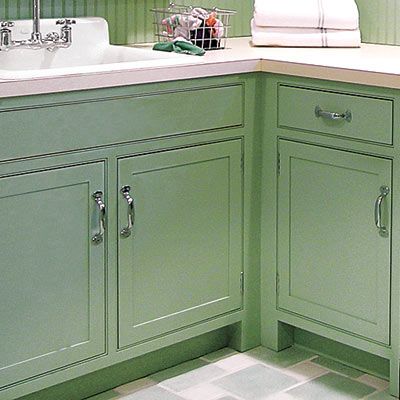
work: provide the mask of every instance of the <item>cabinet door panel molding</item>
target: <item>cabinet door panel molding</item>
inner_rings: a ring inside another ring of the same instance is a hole
[[[120,160],[119,187],[124,188],[129,185],[134,203],[135,216],[131,235],[119,235],[119,338],[121,347],[133,344],[240,308],[241,304],[240,284],[242,238],[241,225],[242,213],[241,140],[136,156]],[[127,195],[119,197],[119,211],[120,231],[127,226]]]

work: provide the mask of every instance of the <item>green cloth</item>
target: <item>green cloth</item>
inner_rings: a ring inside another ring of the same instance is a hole
[[[205,50],[199,47],[187,42],[183,41],[177,41],[175,42],[161,42],[157,43],[153,46],[153,50],[163,51],[170,52],[174,52],[184,54],[203,56],[205,54]]]

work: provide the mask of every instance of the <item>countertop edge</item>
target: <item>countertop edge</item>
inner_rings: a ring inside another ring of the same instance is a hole
[[[287,75],[318,79],[337,81],[348,83],[381,87],[395,89],[400,89],[400,75],[388,73],[380,72],[358,70],[346,68],[322,66],[307,64],[303,64],[284,61],[270,60],[262,60],[262,72],[266,72]]]
[[[282,48],[252,47],[249,38],[236,38],[229,41],[229,49],[212,52],[208,52],[200,62],[192,63],[188,58],[188,64],[153,67],[148,67],[92,73],[14,80],[0,80],[0,98],[104,88],[209,77],[244,73],[261,72],[289,75],[367,85],[396,89],[400,89],[400,68],[396,67],[395,59],[400,56],[400,46],[373,45],[363,44],[360,49]]]

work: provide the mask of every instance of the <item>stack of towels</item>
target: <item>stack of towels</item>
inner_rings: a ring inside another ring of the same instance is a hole
[[[361,39],[359,27],[359,16],[357,6],[354,0],[255,0],[254,9],[254,17],[251,22],[252,41],[255,46],[315,47],[360,47]]]

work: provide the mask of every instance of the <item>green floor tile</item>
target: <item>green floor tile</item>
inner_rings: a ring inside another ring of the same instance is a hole
[[[316,354],[295,347],[291,347],[282,351],[278,352],[273,351],[268,349],[264,347],[258,347],[245,353],[246,354],[262,362],[275,367],[286,368],[303,361],[312,358]]]
[[[184,400],[183,398],[162,388],[157,386],[153,386],[123,397],[123,400]]]
[[[280,372],[260,364],[257,364],[226,376],[216,380],[212,383],[245,400],[260,400],[271,394],[279,392],[288,388],[296,384],[297,380]]]
[[[353,378],[357,378],[364,374],[364,372],[358,370],[347,366],[340,363],[331,359],[320,356],[320,357],[317,358],[312,360],[312,362],[329,369],[350,377]]]
[[[395,399],[397,398],[393,397],[385,391],[383,392],[379,392],[375,393],[367,398],[367,400],[397,400]]]
[[[109,390],[111,391],[104,392],[94,396],[87,399],[85,400],[106,400],[117,399],[120,395],[119,393],[112,391],[114,390]]]
[[[354,400],[363,398],[369,394],[373,393],[375,389],[358,382],[346,377],[332,373],[328,374],[290,390],[287,393],[297,400]]]

